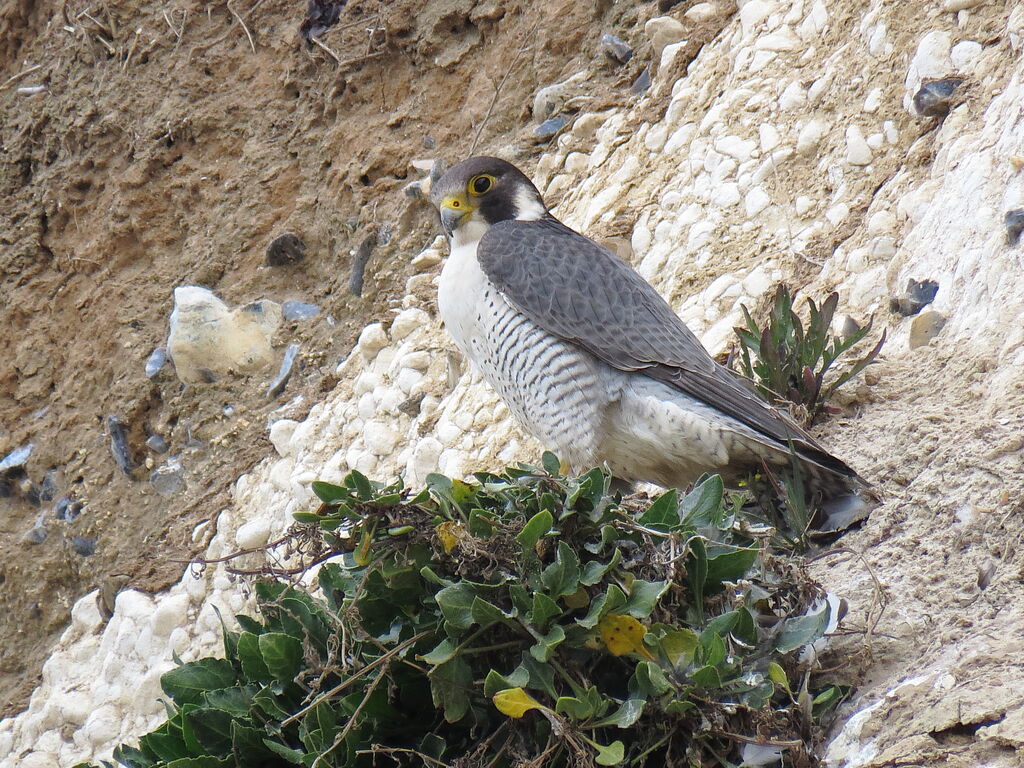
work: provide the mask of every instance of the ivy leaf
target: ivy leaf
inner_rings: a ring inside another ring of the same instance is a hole
[[[831,613],[831,607],[826,603],[824,609],[817,613],[790,618],[784,621],[780,632],[775,641],[775,647],[779,652],[784,653],[794,650],[815,641],[823,636],[828,625]]]
[[[472,611],[473,602],[477,596],[475,590],[467,584],[461,582],[445,588],[436,593],[435,598],[445,620],[453,629],[464,630],[472,626],[475,622]]]
[[[688,612],[691,624],[704,625],[704,611],[703,607],[704,595],[704,587],[708,572],[708,562],[706,550],[703,540],[698,537],[693,537],[689,542],[690,555],[687,559],[687,580],[693,596],[693,604]]]
[[[658,697],[674,688],[658,665],[648,660],[638,663],[630,683],[631,692],[641,693],[645,697]]]
[[[646,627],[633,617],[616,614],[607,614],[599,623],[598,627],[602,640],[612,655],[621,656],[630,653],[635,653],[647,659],[653,659],[653,656],[643,643],[643,638],[646,633]]]
[[[689,665],[693,660],[700,642],[697,634],[691,630],[685,628],[667,632],[659,641],[662,650],[669,662],[676,668],[681,668]]]
[[[645,526],[661,530],[669,530],[680,524],[678,491],[673,488],[666,492],[656,499],[640,518],[638,522]]]
[[[700,527],[713,525],[717,520],[721,512],[724,489],[724,485],[720,475],[711,475],[700,481],[682,500],[679,506],[679,513],[682,517],[682,525],[686,527]]]
[[[237,673],[231,662],[225,659],[205,658],[170,670],[161,677],[161,686],[165,694],[171,697],[179,707],[187,703],[198,703],[203,692],[227,688],[237,683]]]
[[[580,565],[578,557],[569,545],[564,542],[559,542],[556,560],[544,569],[541,576],[542,583],[551,597],[556,598],[576,592],[579,588],[580,572]]]
[[[433,666],[441,664],[448,661],[454,657],[458,648],[457,644],[448,638],[444,638],[436,647],[427,653],[417,657],[422,661]]]
[[[661,581],[651,582],[638,579],[634,579],[631,585],[628,600],[621,610],[636,618],[647,618],[654,609],[662,595],[666,592],[670,585],[669,581]]]
[[[546,709],[521,687],[516,687],[499,691],[493,695],[492,700],[496,708],[503,714],[509,717],[517,719],[522,718],[526,712],[536,709]]]
[[[759,550],[755,548],[728,551],[708,559],[707,566],[706,587],[708,594],[713,594],[721,590],[724,581],[737,582],[750,570],[757,558]]]
[[[542,456],[542,466],[547,473],[554,476],[559,476],[561,473],[561,462],[555,454],[549,451],[545,451]]]
[[[620,608],[626,603],[626,596],[618,586],[612,585],[607,588],[605,593],[591,603],[591,607],[584,619],[577,619],[576,623],[580,626],[589,629],[596,627],[598,623],[607,613]]]
[[[520,688],[529,684],[530,678],[530,673],[524,666],[520,665],[511,673],[506,677],[501,675],[494,670],[490,670],[485,678],[484,689],[485,697],[492,698],[494,694],[501,690],[509,688]]]
[[[631,698],[624,701],[616,711],[610,715],[597,722],[592,724],[595,728],[600,727],[604,727],[613,725],[619,728],[627,728],[635,724],[642,714],[644,709],[645,704],[644,700]]]
[[[665,710],[666,714],[675,715],[680,715],[696,708],[696,705],[691,701],[683,699],[674,699],[666,705]]]
[[[510,619],[512,616],[505,613],[495,605],[477,596],[474,599],[471,605],[471,614],[474,621],[481,626],[485,626],[493,623]]]
[[[430,674],[431,691],[434,707],[443,708],[445,720],[450,723],[460,721],[469,710],[470,698],[467,694],[471,690],[473,677],[471,668],[461,656],[457,656],[449,661],[434,668]]]
[[[593,714],[589,704],[578,698],[574,697],[559,697],[556,702],[555,711],[558,714],[566,715],[573,719],[580,721],[589,719]]]
[[[768,672],[769,678],[772,682],[786,691],[791,692],[787,674],[783,668],[777,662],[771,661],[768,666]]]
[[[442,545],[443,550],[446,555],[450,554],[458,544],[463,536],[462,528],[461,524],[456,521],[444,521],[437,526],[435,530],[437,536]]]
[[[532,609],[529,620],[535,627],[539,631],[544,632],[550,619],[555,616],[561,615],[562,611],[558,604],[545,594],[541,592],[536,592],[533,597]]]
[[[588,561],[584,566],[580,579],[580,583],[586,586],[593,586],[599,583],[609,571],[616,567],[621,560],[621,552],[616,548],[610,561],[606,564],[596,560]]]
[[[611,744],[607,746],[603,746],[589,739],[585,740],[598,751],[595,761],[598,765],[607,766],[619,765],[624,759],[624,746],[622,741],[615,741]]]
[[[529,650],[530,653],[538,662],[545,663],[549,661],[557,645],[563,642],[566,636],[563,627],[556,624],[552,628],[547,634],[537,638],[537,643],[532,646]]]
[[[516,537],[517,541],[522,545],[524,551],[528,551],[533,550],[539,540],[549,532],[553,523],[553,517],[550,511],[546,510],[542,510],[533,516],[526,524]]]
[[[258,637],[258,645],[260,653],[267,668],[274,678],[282,682],[288,682],[294,679],[298,673],[303,659],[303,652],[302,643],[296,638],[290,635],[282,633],[264,633]]]
[[[693,683],[699,687],[706,688],[721,688],[722,684],[720,674],[717,668],[709,665],[697,670],[692,676]]]

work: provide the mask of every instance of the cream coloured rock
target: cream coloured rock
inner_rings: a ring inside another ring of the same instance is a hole
[[[414,331],[428,327],[431,322],[430,317],[426,312],[419,308],[415,307],[411,307],[397,314],[392,323],[390,331],[392,340],[396,342],[404,340]]]
[[[823,119],[816,118],[808,121],[801,129],[797,137],[796,148],[797,153],[801,155],[807,155],[815,151],[828,130],[828,125]]]
[[[299,423],[291,419],[277,419],[271,426],[269,432],[269,438],[272,444],[279,455],[283,457],[291,455],[293,447],[289,444]]]
[[[682,41],[686,34],[686,27],[675,18],[668,16],[654,17],[647,21],[644,28],[645,33],[650,40],[654,50],[654,57],[660,61],[662,54],[666,46]]]
[[[872,162],[873,156],[871,148],[866,141],[859,126],[855,125],[847,126],[846,133],[846,140],[847,148],[846,159],[851,165],[860,166],[864,166],[868,165]]]
[[[226,374],[247,374],[268,368],[274,361],[271,339],[282,318],[281,305],[264,299],[231,310],[208,289],[196,286],[182,286],[174,289],[174,308],[171,315],[167,349],[174,363],[177,376],[185,383],[209,383]]]

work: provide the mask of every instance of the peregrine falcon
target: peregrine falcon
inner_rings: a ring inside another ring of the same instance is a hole
[[[657,291],[617,255],[552,217],[531,180],[510,163],[491,157],[473,157],[450,168],[430,191],[452,249],[440,276],[438,301],[441,317],[459,349],[481,372],[526,430],[577,471],[605,463],[617,478],[684,489],[705,472],[720,473],[726,482],[737,481],[766,463],[782,467],[797,461],[819,496],[842,502],[835,511],[840,517],[861,516],[848,503],[865,484],[850,467],[821,447],[808,433],[759,398],[729,370],[715,362]]]

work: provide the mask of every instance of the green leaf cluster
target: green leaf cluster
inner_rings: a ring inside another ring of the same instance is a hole
[[[758,390],[770,401],[779,403],[788,401],[802,408],[806,414],[806,422],[811,423],[827,409],[826,402],[837,389],[862,371],[878,357],[885,340],[885,331],[871,350],[851,363],[844,371],[825,384],[826,375],[839,358],[847,353],[871,332],[872,322],[843,337],[832,334],[831,327],[840,296],[834,292],[818,307],[812,299],[807,298],[809,317],[806,328],[793,308],[794,300],[787,286],[779,285],[764,328],[758,326],[745,306],[741,307],[745,325],[734,329],[739,341],[739,362],[741,373],[756,383]]]
[[[128,768],[189,768],[263,766],[358,768],[382,765],[539,765],[695,765],[734,759],[739,747],[731,735],[756,719],[760,732],[791,740],[812,725],[790,688],[786,669],[795,669],[794,651],[824,635],[829,616],[807,611],[821,591],[741,520],[743,506],[726,497],[719,476],[705,476],[685,495],[673,490],[652,499],[612,493],[608,476],[598,468],[576,478],[559,475],[557,458],[546,454],[541,467],[521,465],[465,482],[435,475],[415,494],[399,482],[385,487],[353,472],[339,485],[314,483],[321,509],[297,515],[297,536],[322,538],[315,586],[309,590],[280,579],[255,583],[261,617],[237,616],[238,630],[224,629],[225,658],[185,663],[163,676],[169,719],[135,746],[121,746],[113,758]],[[815,693],[815,713],[827,713],[847,692],[834,685]]]

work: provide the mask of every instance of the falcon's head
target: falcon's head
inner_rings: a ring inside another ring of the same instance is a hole
[[[476,242],[492,224],[506,220],[537,220],[547,215],[547,209],[539,192],[527,176],[510,163],[493,157],[480,156],[468,159],[452,167],[433,186],[431,193],[432,203],[437,207],[444,230],[455,246]]]

